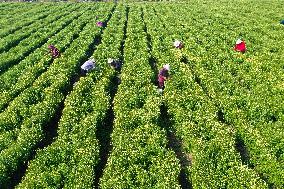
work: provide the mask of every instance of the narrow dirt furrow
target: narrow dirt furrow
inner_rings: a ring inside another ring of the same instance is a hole
[[[179,160],[181,169],[178,180],[180,185],[182,189],[190,189],[193,187],[192,186],[188,179],[186,172],[186,168],[191,165],[191,161],[190,160],[186,155],[182,148],[182,144],[173,131],[172,124],[169,116],[167,110],[168,109],[165,105],[164,102],[160,107],[160,119],[159,126],[166,131],[167,138],[168,142],[168,148],[169,148],[174,151],[177,158]],[[154,85],[158,86],[158,79],[157,81],[158,70],[156,62],[156,58],[152,55],[152,45],[151,36],[148,31],[146,22],[144,20],[144,11],[142,11],[142,19],[144,23],[144,30],[147,36],[147,43],[150,55],[149,62],[150,65],[154,74],[154,82],[153,80]]]
[[[175,153],[177,158],[179,159],[181,170],[179,176],[179,182],[181,186],[182,189],[192,189],[192,186],[188,178],[186,171],[188,167],[192,164],[190,155],[184,152],[182,148],[182,144],[181,140],[179,140],[174,131],[172,126],[173,124],[170,117],[168,113],[168,109],[164,103],[160,106],[160,127],[164,129],[166,132],[168,143],[168,148],[172,149]]]
[[[110,154],[112,149],[111,142],[111,134],[113,130],[113,128],[115,117],[114,110],[113,101],[118,89],[118,84],[119,86],[120,82],[119,76],[121,72],[121,67],[111,79],[111,83],[108,87],[108,91],[110,95],[110,102],[111,106],[108,110],[105,118],[102,124],[98,126],[97,131],[97,139],[99,140],[100,148],[100,161],[96,168],[95,187],[97,189],[99,188],[99,182],[101,177],[102,177],[104,169],[105,169],[109,155]],[[124,60],[124,46],[126,38],[126,30],[128,22],[128,19],[129,7],[126,7],[126,19],[123,30],[124,34],[123,39],[120,44],[121,60]]]

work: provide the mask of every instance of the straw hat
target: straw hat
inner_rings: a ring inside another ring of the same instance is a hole
[[[167,69],[165,70],[170,70],[170,65],[168,64],[164,65],[163,68]]]
[[[236,44],[238,44],[242,43],[242,40],[240,39],[239,38],[236,42]]]

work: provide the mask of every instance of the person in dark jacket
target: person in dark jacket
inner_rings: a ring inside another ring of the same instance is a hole
[[[281,23],[280,24],[284,25],[284,20],[283,20],[279,22]]]
[[[167,80],[169,76],[170,65],[169,64],[165,64],[167,65],[164,65],[162,69],[161,68],[158,74],[158,86],[160,93],[164,88],[164,84],[165,80]]]
[[[60,55],[60,53],[58,49],[53,45],[49,45],[48,48],[50,51],[52,58],[58,58]]]
[[[116,70],[120,70],[121,68],[121,61],[110,58],[108,60],[108,64],[113,68]]]
[[[174,47],[180,49],[184,47],[183,43],[181,41],[177,40],[173,43],[173,45]]]

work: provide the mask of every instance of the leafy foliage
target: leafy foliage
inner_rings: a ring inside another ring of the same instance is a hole
[[[188,1],[151,3],[147,2],[133,3],[38,3],[28,4],[0,3],[0,63],[0,188],[8,188],[10,182],[23,164],[28,163],[28,168],[17,188],[139,188],[179,188],[184,184],[180,182],[181,171],[185,170],[186,176],[192,188],[284,188],[283,102],[283,26],[278,21],[283,19],[281,0],[268,2],[246,1],[206,1],[192,0]],[[104,146],[97,136],[108,134],[99,132],[110,110],[114,114],[113,129],[111,135],[111,150],[105,157],[100,159]],[[165,83],[165,90],[159,95],[156,85],[158,70],[165,64],[171,64],[170,76]],[[47,147],[43,142],[47,136],[45,129],[56,117],[60,117],[58,124],[57,134]],[[96,61],[96,68],[85,77],[79,78],[80,65],[92,56]],[[177,140],[181,143],[181,152],[188,162],[184,163],[176,149],[171,149],[171,137],[167,136],[169,131],[177,136]],[[239,37],[246,42],[247,51],[243,53],[234,51],[235,42]],[[61,56],[53,60],[46,49],[49,44],[53,44],[59,49]],[[108,58],[116,59],[122,62],[122,70],[114,70],[107,63]],[[97,171],[104,158],[107,159],[100,178]],[[183,42],[183,48],[174,48],[172,43],[177,40]],[[166,107],[168,116],[160,109],[161,105]],[[104,22],[103,27],[97,27],[96,22]]]

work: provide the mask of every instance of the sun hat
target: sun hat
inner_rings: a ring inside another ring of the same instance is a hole
[[[236,42],[236,44],[238,44],[242,43],[242,40],[240,39],[239,38]]]
[[[114,60],[112,58],[108,58],[108,63],[111,64]]]
[[[179,47],[181,45],[181,41],[177,40],[174,42],[174,46],[177,47]]]
[[[170,65],[168,64],[164,65],[163,68],[167,69],[165,70],[170,70]]]

